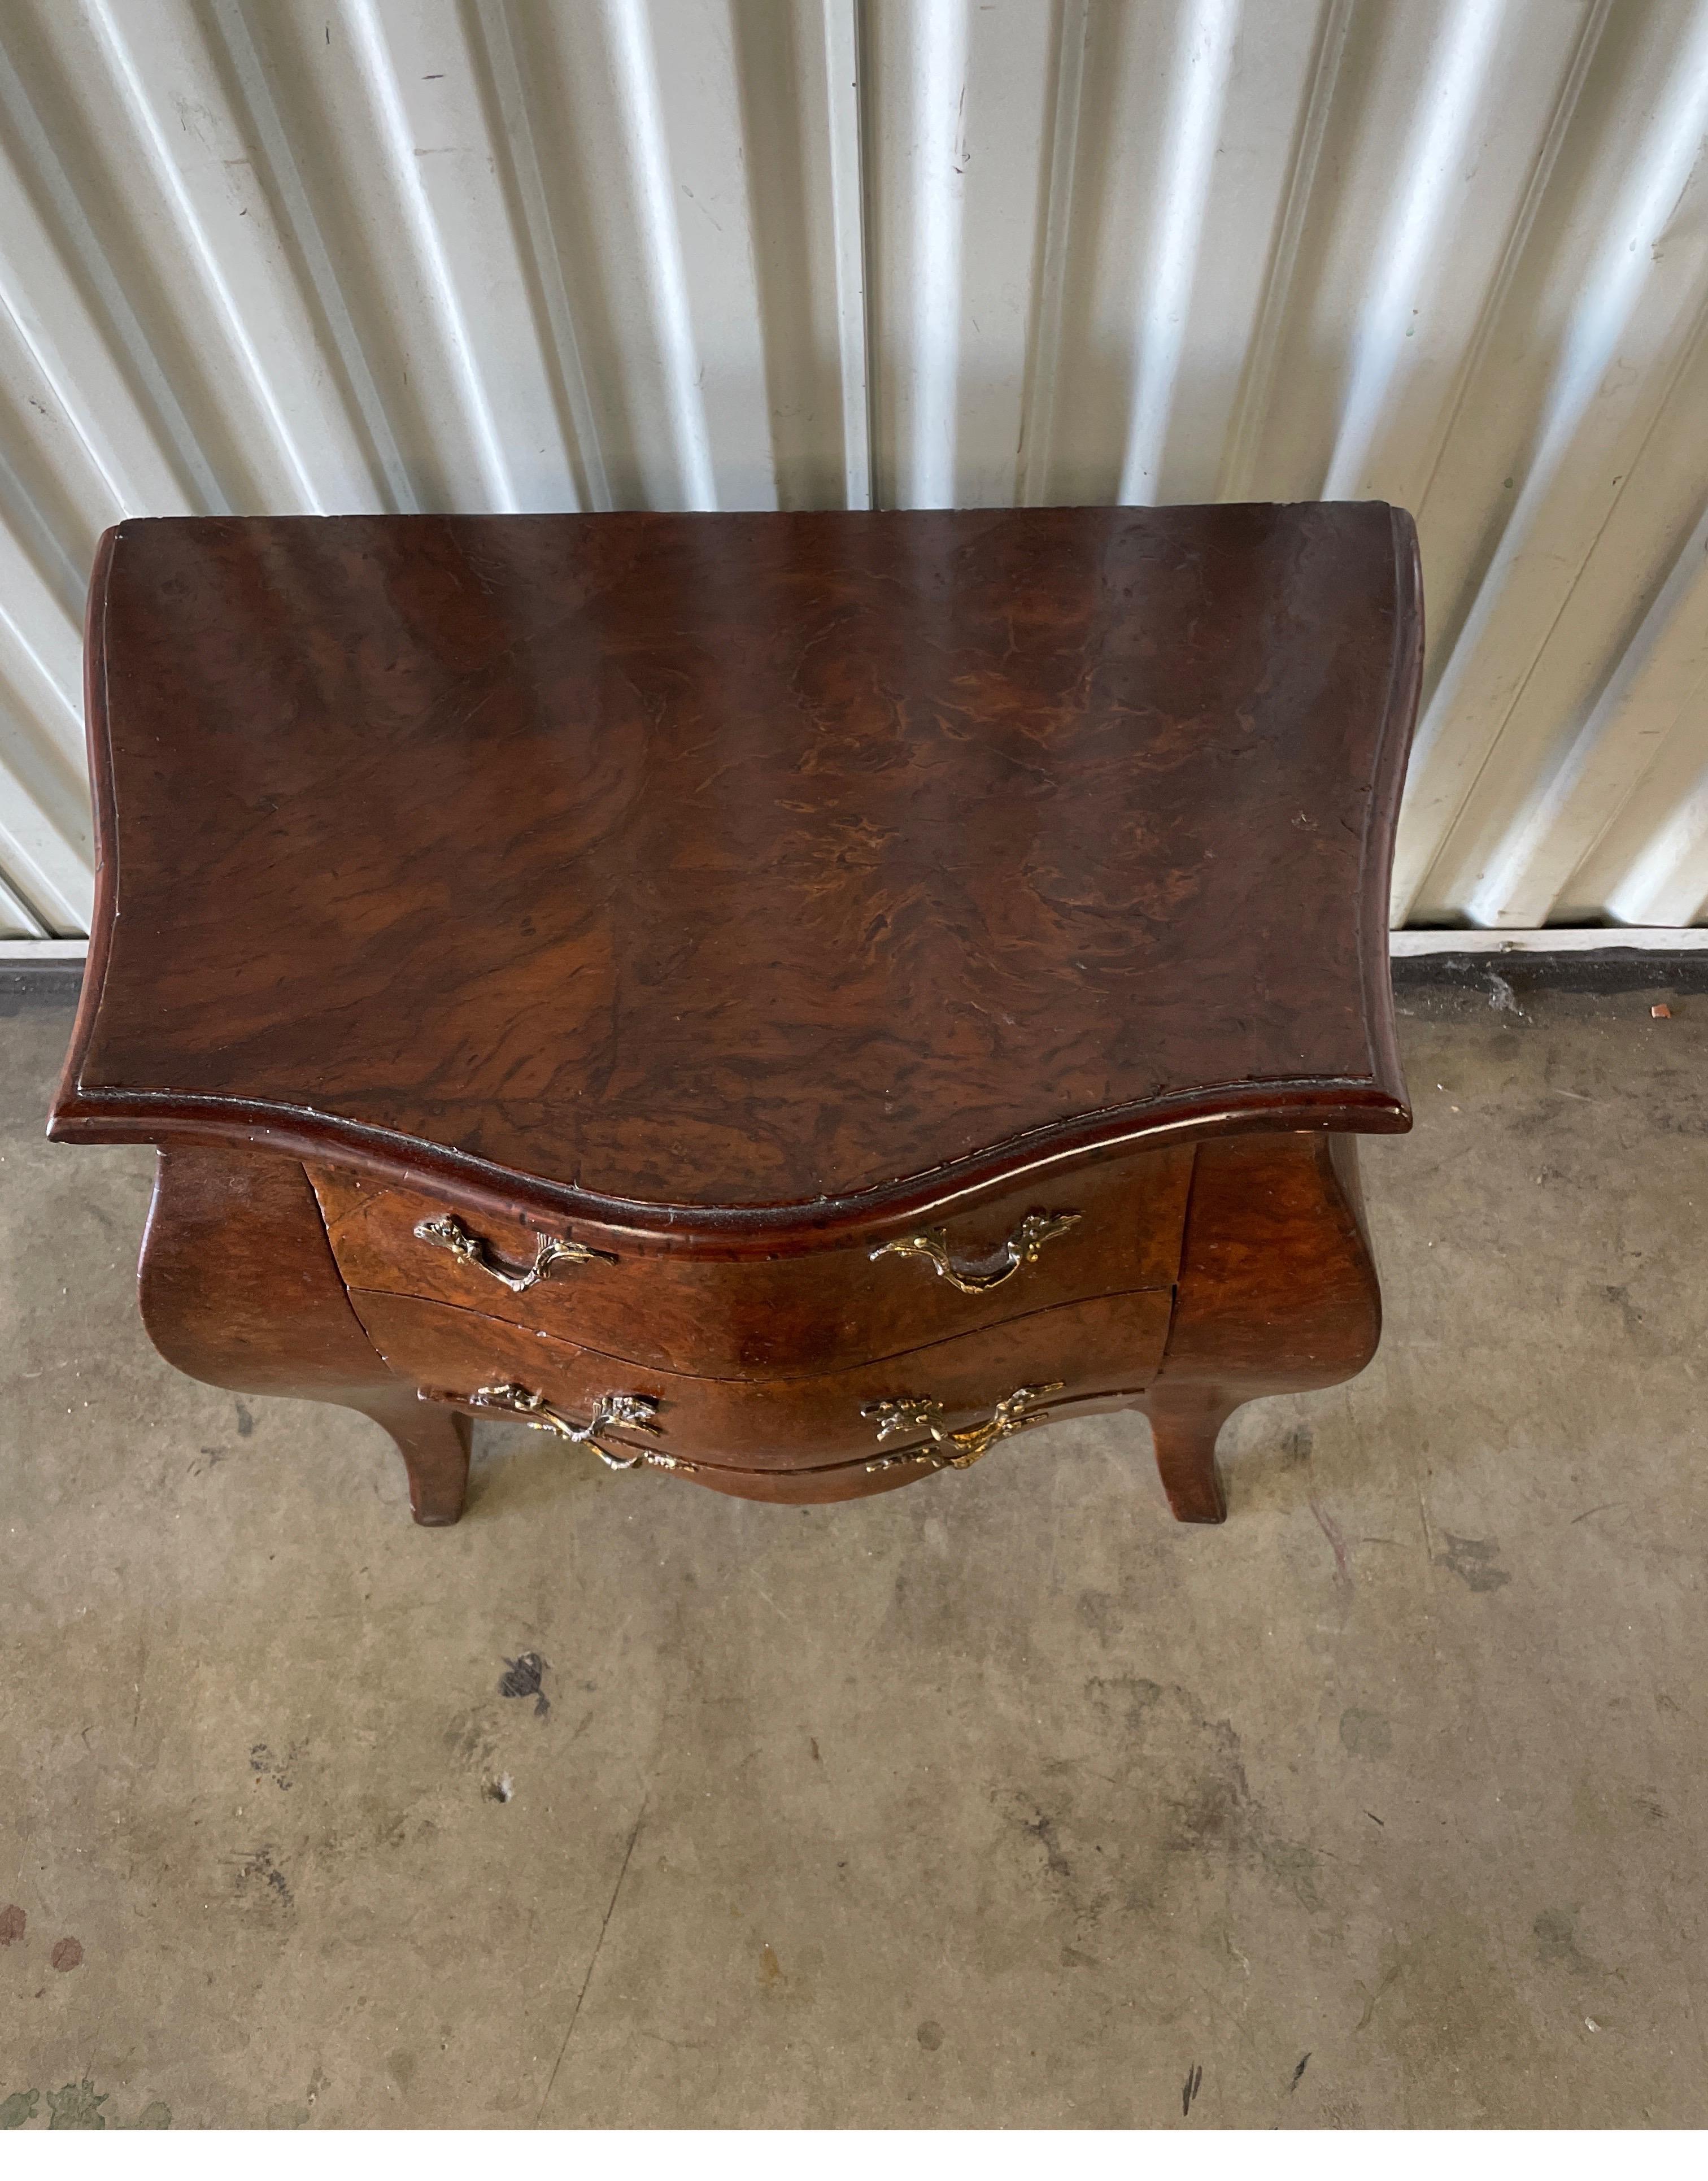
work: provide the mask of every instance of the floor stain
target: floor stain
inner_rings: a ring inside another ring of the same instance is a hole
[[[1038,1841],[1044,1849],[1048,1872],[1053,1876],[1066,1878],[1072,1875],[1072,1866],[1061,1847],[1055,1819],[1040,1810],[1033,1819],[1021,1821],[1021,1829]]]
[[[292,1777],[300,1753],[300,1745],[293,1744],[283,1757],[275,1755],[265,1742],[258,1742],[251,1746],[249,1759],[250,1770],[258,1777],[271,1778],[280,1790],[289,1791],[294,1784]]]
[[[1103,1590],[1086,1589],[1081,1592],[1077,1601],[1077,1611],[1081,1621],[1105,1645],[1112,1641],[1121,1629],[1121,1619],[1117,1600],[1110,1593]]]
[[[105,2130],[108,2123],[99,2109],[107,2103],[108,2094],[95,2093],[91,2079],[85,2078],[80,2083],[66,2084],[60,2091],[47,2094],[51,2116],[48,2125],[50,2131],[63,2129]]]
[[[1532,1930],[1537,1958],[1545,1964],[1562,1964],[1579,1975],[1601,1974],[1601,1966],[1580,1946],[1578,1933],[1578,1911],[1573,1908],[1543,1910],[1534,1919]]]
[[[1391,1755],[1392,1741],[1391,1724],[1385,1715],[1375,1711],[1352,1706],[1342,1713],[1339,1725],[1339,1736],[1343,1747],[1353,1754],[1374,1759],[1384,1759]]]
[[[0,1946],[8,1946],[24,1937],[27,1925],[27,1915],[22,1908],[14,1902],[0,1908]]]
[[[1398,1979],[1405,1965],[1404,1950],[1391,1952],[1375,1987],[1368,1991],[1362,2014],[1354,2029],[1354,2035],[1369,2027],[1377,2005]]]
[[[1166,1693],[1159,1681],[1133,1676],[1093,1676],[1085,1684],[1085,1693],[1100,1710],[1109,1709],[1117,1693],[1126,1698],[1123,1723],[1130,1731],[1141,1731],[1148,1714]]]
[[[512,1699],[535,1698],[535,1715],[543,1720],[549,1715],[551,1706],[542,1691],[543,1676],[548,1665],[540,1654],[528,1650],[515,1659],[505,1659],[506,1670],[498,1683],[499,1695]]]
[[[1439,2081],[1449,2077],[1457,2079],[1463,2092],[1459,2125],[1488,2126],[1512,2081],[1535,2078],[1544,2066],[1533,2010],[1527,2007],[1485,1920],[1457,1911],[1445,1915],[1418,1935],[1390,1943],[1388,1968],[1366,2008],[1367,2018],[1384,1991],[1392,1989],[1369,2029],[1374,2041],[1402,2070],[1394,2125],[1428,2126],[1428,2114],[1439,2109]]]
[[[1176,1831],[1171,1845],[1181,1851],[1223,1852],[1235,1860],[1256,1862],[1309,1910],[1321,1906],[1316,1882],[1317,1856],[1307,1844],[1290,1840],[1272,1830],[1261,1804],[1252,1794],[1231,1728],[1227,1728],[1228,1746],[1221,1761],[1203,1770],[1187,1794],[1173,1803]]]
[[[1136,1676],[1094,1676],[1082,1684],[1085,1703],[1059,1738],[1083,1753],[1055,1760],[1033,1792],[1017,1786],[993,1791],[990,1803],[1022,1853],[1029,1884],[1041,1877],[1072,1913],[1074,1929],[1051,1935],[1094,1960],[1106,1953],[1098,1931],[1109,1913],[1162,1916],[1181,1886],[1194,1889],[1209,1869],[1229,1864],[1253,1869],[1309,1911],[1321,1907],[1319,1854],[1309,1844],[1282,1833],[1250,1786],[1238,1733],[1229,1720],[1210,1717],[1193,1691]]]
[[[47,2094],[48,2129],[104,2130],[107,2129],[164,2129],[172,2127],[172,2110],[163,2101],[155,2100],[145,2106],[134,2122],[127,2123],[102,2112],[111,2094],[96,2092],[90,2078]],[[34,2088],[13,2093],[0,2102],[0,2130],[22,2128],[36,2118],[41,2108],[41,2093]]]
[[[236,1879],[240,1891],[264,1890],[262,1897],[287,1909],[293,1906],[293,1895],[284,1874],[275,1865],[273,1848],[266,1845],[252,1852],[240,1865]]]
[[[69,1935],[60,1939],[52,1948],[50,1957],[50,1964],[56,1971],[65,1973],[74,1970],[82,1964],[85,1957],[84,1949],[80,1940]]]
[[[1487,1593],[1510,1582],[1511,1574],[1496,1565],[1499,1554],[1498,1540],[1468,1538],[1442,1532],[1448,1550],[1435,1556],[1435,1564],[1454,1573],[1474,1592]]]
[[[1335,1563],[1335,1581],[1345,1589],[1350,1590],[1354,1587],[1345,1541],[1336,1524],[1313,1494],[1308,1503],[1312,1514],[1330,1545]]]

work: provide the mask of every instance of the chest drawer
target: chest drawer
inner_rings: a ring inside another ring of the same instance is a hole
[[[661,1370],[702,1375],[808,1376],[904,1351],[1096,1295],[1171,1287],[1178,1266],[1192,1151],[1176,1147],[1089,1163],[941,1223],[924,1223],[866,1243],[774,1256],[671,1251],[577,1222],[552,1228],[513,1212],[459,1212],[430,1196],[328,1166],[308,1168],[342,1277],[351,1289],[436,1300]]]
[[[928,1452],[910,1471],[918,1475],[938,1458],[959,1466],[983,1427],[998,1424],[1001,1438],[1055,1406],[1142,1391],[1160,1365],[1171,1307],[1170,1290],[1149,1289],[1072,1304],[855,1367],[807,1377],[746,1382],[674,1373],[629,1363],[502,1321],[416,1298],[356,1289],[350,1299],[373,1344],[398,1377],[478,1412],[527,1414],[520,1400],[471,1399],[487,1389],[517,1389],[582,1427],[603,1407],[614,1420],[598,1435],[608,1445],[665,1457],[661,1466],[797,1471],[857,1461],[875,1475]],[[950,1444],[934,1434],[972,1434]],[[645,1427],[623,1419],[643,1413]]]

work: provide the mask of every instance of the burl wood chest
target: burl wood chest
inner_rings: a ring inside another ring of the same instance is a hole
[[[1356,1133],[1410,1125],[1393,1036],[1386,934],[1391,833],[1418,691],[1421,621],[1413,529],[1404,514],[1364,504],[939,513],[169,520],[126,522],[103,539],[89,603],[88,709],[101,867],[88,979],[49,1133],[64,1140],[149,1140],[161,1153],[139,1278],[144,1320],[167,1359],[217,1385],[344,1403],[382,1424],[402,1450],[418,1521],[457,1520],[473,1415],[517,1416],[603,1460],[761,1499],[834,1501],[967,1467],[995,1446],[1049,1460],[1051,1418],[1142,1410],[1176,1515],[1220,1521],[1216,1432],[1238,1403],[1354,1374],[1375,1349],[1380,1309],[1356,1183]]]

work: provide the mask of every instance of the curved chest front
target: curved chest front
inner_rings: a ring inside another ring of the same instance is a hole
[[[518,1420],[618,1469],[651,1468],[741,1496],[796,1503],[852,1498],[972,1465],[1055,1419],[1132,1406],[1149,1413],[1170,1499],[1183,1519],[1219,1520],[1225,1508],[1213,1449],[1221,1418],[1253,1393],[1330,1383],[1360,1367],[1375,1345],[1380,1309],[1358,1212],[1352,1138],[1287,1131],[1104,1157],[999,1195],[954,1217],[792,1252],[660,1244],[586,1224],[466,1207],[344,1168],[216,1150],[164,1153],[141,1272],[145,1317],[168,1358],[214,1383],[346,1401],[385,1424],[405,1455],[417,1519],[443,1523],[460,1511],[471,1417]]]
[[[1182,1147],[1093,1162],[1042,1185],[1027,1184],[939,1223],[912,1222],[835,1245],[756,1252],[663,1245],[587,1224],[551,1225],[519,1213],[460,1213],[431,1196],[328,1166],[307,1169],[355,1316],[391,1372],[468,1413],[510,1413],[565,1437],[582,1427],[614,1462],[666,1468],[753,1496],[849,1496],[972,1461],[1000,1441],[1070,1407],[1132,1400],[1152,1382],[1162,1361],[1180,1256],[1193,1155]]]

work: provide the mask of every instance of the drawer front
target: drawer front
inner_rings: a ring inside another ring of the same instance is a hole
[[[807,1505],[851,1500],[918,1482],[931,1475],[952,1473],[934,1461],[890,1461],[859,1456],[824,1466],[791,1469],[745,1469],[703,1462],[686,1471],[692,1482],[726,1494],[774,1504]],[[1137,1389],[1069,1400],[1065,1396],[1051,1398],[1044,1408],[1044,1421],[1054,1422],[1114,1411],[1132,1406]]]
[[[333,1168],[309,1167],[341,1273],[350,1288],[437,1300],[657,1368],[697,1374],[810,1377],[1096,1295],[1171,1287],[1176,1275],[1193,1152],[1185,1146],[1088,1165],[955,1218],[890,1236],[875,1256],[870,1245],[773,1257],[672,1253],[577,1223],[551,1230],[515,1217],[456,1212],[432,1197]]]
[[[520,1397],[471,1400],[482,1389],[513,1388],[543,1400],[570,1427],[581,1430],[602,1411],[614,1418],[598,1433],[606,1448],[664,1457],[662,1466],[791,1472],[859,1462],[862,1474],[925,1474],[939,1466],[961,1466],[1054,1408],[1141,1393],[1159,1368],[1167,1333],[1171,1292],[1149,1289],[1057,1307],[1013,1322],[814,1378],[741,1381],[673,1373],[618,1360],[505,1322],[417,1298],[354,1289],[350,1299],[372,1342],[397,1376],[476,1411],[518,1414]],[[624,1419],[643,1413],[650,1430]]]

